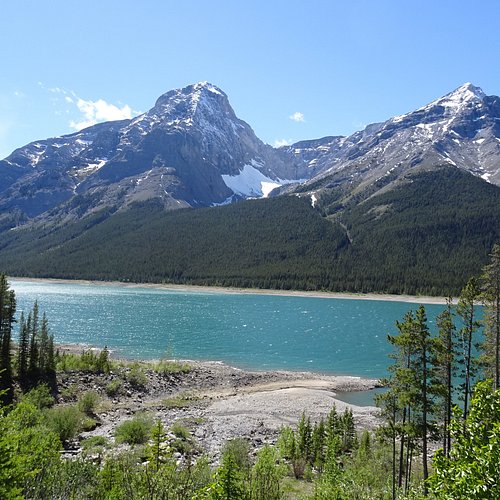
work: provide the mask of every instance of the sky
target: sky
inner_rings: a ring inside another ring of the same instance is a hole
[[[53,0],[2,0],[0,20],[0,159],[31,141],[67,134],[100,121],[132,117],[151,108],[162,93],[201,81],[209,81],[225,91],[237,116],[251,125],[258,137],[268,144],[279,145],[331,135],[348,135],[369,125],[416,109],[470,81],[489,95],[500,95],[500,2],[496,0],[341,0],[189,0],[88,0],[84,2]]]

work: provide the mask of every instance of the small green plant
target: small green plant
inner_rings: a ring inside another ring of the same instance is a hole
[[[52,407],[54,405],[55,401],[54,397],[51,394],[49,387],[45,384],[41,384],[36,387],[32,389],[21,397],[21,401],[29,403],[33,405],[40,410]]]
[[[82,371],[96,373],[108,373],[113,366],[113,365],[109,359],[109,352],[106,347],[97,354],[91,349],[87,350],[83,350],[81,354],[65,353],[56,353],[56,367],[57,371]]]
[[[143,389],[146,387],[148,380],[146,375],[143,370],[138,364],[134,364],[129,371],[126,376],[127,380],[134,388],[139,389]]]
[[[123,388],[123,384],[121,380],[119,379],[114,379],[107,384],[105,390],[106,394],[110,397],[115,397],[121,394]]]
[[[47,426],[58,435],[62,442],[67,441],[75,437],[82,429],[85,418],[81,411],[74,405],[68,406],[60,406],[47,410],[46,415]]]
[[[171,360],[161,359],[157,364],[153,365],[153,369],[157,372],[163,375],[182,373],[183,374],[189,373],[192,369],[191,366],[186,363],[182,363],[177,361]]]
[[[107,447],[109,443],[107,439],[103,436],[93,436],[86,439],[82,442],[82,446],[84,451],[88,452],[101,449]]]
[[[224,446],[222,451],[223,455],[226,454],[231,454],[234,461],[237,467],[241,470],[245,471],[249,470],[251,466],[250,453],[250,445],[247,439],[239,437],[227,441]]]
[[[100,401],[100,395],[95,391],[87,391],[81,395],[78,401],[78,408],[85,414],[89,416],[94,415],[96,408]]]
[[[60,390],[60,395],[66,400],[76,400],[80,390],[77,384],[70,384],[69,386]]]
[[[163,400],[162,403],[166,408],[182,408],[187,407],[194,403],[200,399],[199,397],[187,392],[185,393],[180,393],[169,398]]]
[[[127,443],[133,445],[143,444],[147,442],[150,436],[153,424],[150,419],[143,415],[139,415],[130,420],[125,421],[115,429],[115,438],[118,443]]]
[[[176,451],[184,455],[188,455],[192,453],[196,448],[194,441],[188,429],[179,421],[176,421],[172,426],[170,430],[174,434],[175,438],[171,443],[170,442],[172,450]]]
[[[171,428],[171,432],[178,438],[188,440],[186,439],[190,439],[191,435],[188,429],[181,423],[177,421],[173,424]]]

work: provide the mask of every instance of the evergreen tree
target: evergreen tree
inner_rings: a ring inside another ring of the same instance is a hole
[[[438,335],[435,341],[435,353],[432,362],[435,368],[435,384],[441,410],[439,413],[442,418],[443,453],[448,456],[451,443],[451,439],[449,426],[451,421],[453,404],[453,396],[454,392],[453,377],[456,373],[457,369],[456,364],[456,328],[454,324],[451,299],[448,299],[446,308],[440,313],[436,319],[438,330]]]
[[[2,394],[2,401],[9,404],[13,398],[13,383],[12,370],[11,347],[11,340],[12,326],[14,322],[14,317],[16,306],[15,293],[10,289],[5,275],[1,273],[0,278],[0,394]]]
[[[38,324],[39,320],[38,316],[39,310],[37,301],[35,301],[32,312],[29,313],[27,322],[30,340],[28,374],[29,379],[32,383],[38,379],[39,351],[39,342],[38,338],[39,334],[39,326]]]
[[[29,345],[30,341],[29,336],[29,332],[24,313],[22,311],[19,322],[19,330],[18,353],[17,357],[18,377],[21,388],[24,390],[28,387],[28,374],[29,352]]]
[[[465,420],[468,412],[468,404],[472,389],[472,385],[476,372],[476,363],[474,362],[472,349],[474,344],[475,335],[481,323],[477,320],[475,307],[479,299],[480,291],[475,278],[471,278],[463,289],[458,302],[457,309],[457,315],[461,318],[463,325],[459,332],[460,340],[460,351],[459,361],[462,366],[462,370],[461,377],[463,378],[462,391],[462,398],[464,402],[464,410],[463,415]]]
[[[416,312],[415,331],[415,346],[416,355],[414,369],[417,375],[416,378],[419,388],[419,395],[417,409],[420,428],[420,436],[422,440],[422,460],[424,481],[426,481],[429,475],[427,459],[428,443],[428,436],[432,426],[430,420],[433,409],[432,407],[433,387],[431,386],[432,370],[430,363],[433,348],[433,344],[427,324],[427,319],[424,306],[420,305]],[[424,494],[427,494],[427,489],[424,483]]]
[[[485,328],[484,333],[485,338],[482,347],[481,363],[485,369],[485,375],[493,381],[493,390],[500,388],[500,245],[496,244],[493,248],[490,258],[490,263],[483,268],[482,283],[482,301],[484,305]]]

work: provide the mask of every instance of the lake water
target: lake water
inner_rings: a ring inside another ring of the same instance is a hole
[[[34,301],[38,300],[40,311],[46,311],[51,332],[58,343],[76,343],[102,347],[106,345],[120,356],[133,358],[152,359],[164,356],[186,359],[219,360],[241,368],[303,370],[334,374],[343,374],[374,378],[385,377],[390,348],[386,339],[388,334],[396,332],[395,323],[410,309],[416,309],[417,304],[389,301],[225,293],[79,284],[16,281],[11,279],[11,288],[15,291],[18,303],[18,315],[31,309]],[[426,308],[431,328],[443,306],[429,304]]]

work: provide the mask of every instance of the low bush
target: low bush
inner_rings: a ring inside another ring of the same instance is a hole
[[[89,416],[94,415],[95,410],[100,401],[100,395],[95,391],[85,391],[81,396],[78,401],[78,408],[85,414]]]
[[[127,380],[134,388],[139,389],[144,389],[146,386],[148,381],[147,377],[142,368],[138,365],[132,365],[130,370],[126,376]]]
[[[60,406],[47,410],[46,417],[47,426],[58,435],[62,442],[67,441],[75,437],[82,429],[85,418],[84,414],[75,406],[71,405],[72,406]]]
[[[119,379],[114,379],[107,384],[105,390],[106,394],[110,397],[114,397],[119,395],[122,391],[123,387],[123,382]]]
[[[45,384],[41,384],[36,387],[32,389],[21,397],[21,401],[29,403],[33,405],[40,410],[52,407],[55,402],[55,400],[51,393],[50,388]]]
[[[151,420],[144,415],[140,415],[124,422],[117,427],[114,434],[117,443],[127,443],[133,445],[143,444],[147,442],[150,436],[153,424]]]
[[[163,375],[182,373],[183,374],[191,372],[191,366],[186,363],[184,363],[172,360],[165,360],[161,359],[157,364],[153,365],[153,369],[157,372]]]

